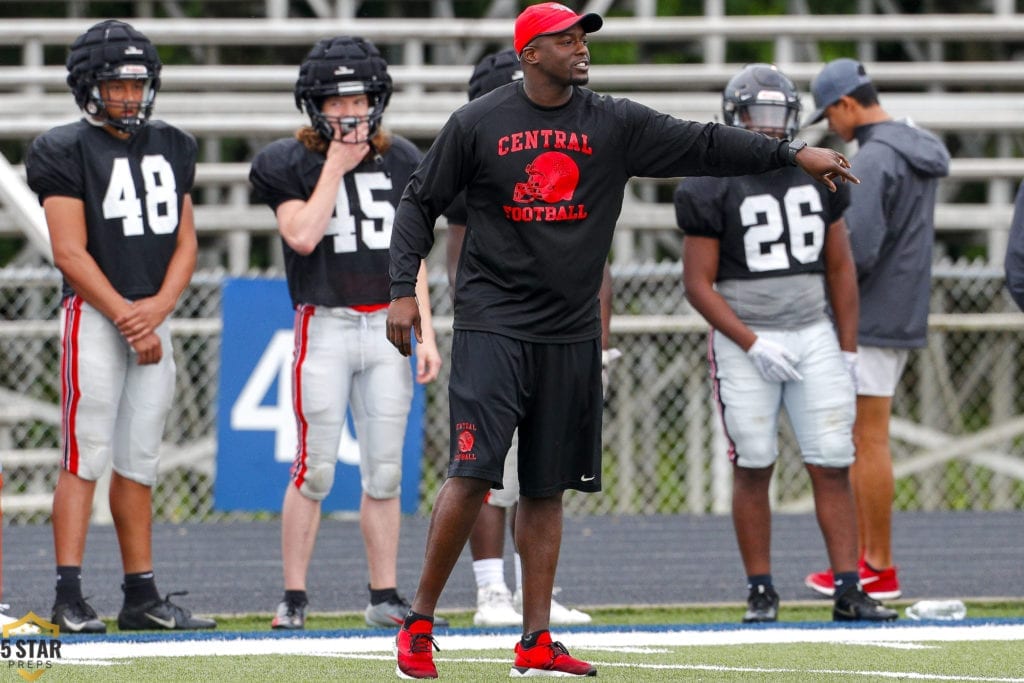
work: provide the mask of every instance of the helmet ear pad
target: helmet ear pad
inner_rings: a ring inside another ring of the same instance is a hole
[[[311,126],[325,139],[332,140],[334,133],[333,128],[323,116],[319,106],[326,97],[333,95],[349,95],[365,93],[369,99],[371,107],[368,118],[370,138],[375,134],[393,90],[392,80],[387,71],[387,63],[372,42],[359,37],[338,36],[333,38],[322,39],[313,46],[300,67],[294,91],[296,106],[310,117]]]

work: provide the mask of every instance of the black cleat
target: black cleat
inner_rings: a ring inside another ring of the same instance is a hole
[[[743,623],[764,623],[777,621],[779,596],[772,586],[759,585],[751,588],[747,602],[748,608],[743,618]]]
[[[833,621],[892,621],[897,619],[898,613],[894,610],[886,607],[879,601],[866,594],[859,584],[849,586],[843,593],[836,597],[833,608]]]
[[[118,626],[120,630],[191,630],[216,628],[216,622],[211,619],[192,616],[190,611],[171,602],[170,597],[178,595],[186,595],[187,591],[170,593],[162,600],[156,600],[137,606],[125,606],[118,615]]]
[[[93,634],[99,634],[106,633],[106,625],[98,617],[94,609],[82,598],[74,601],[54,604],[51,621],[58,626],[61,633],[72,634],[80,633]]]

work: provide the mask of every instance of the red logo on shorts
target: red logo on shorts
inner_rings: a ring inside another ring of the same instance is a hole
[[[464,430],[458,434],[458,449],[462,454],[472,450],[475,443],[475,437],[470,431]]]

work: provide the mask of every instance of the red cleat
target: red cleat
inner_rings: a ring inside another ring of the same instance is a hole
[[[403,626],[399,631],[396,637],[396,652],[397,662],[396,673],[400,679],[417,679],[438,678],[437,670],[433,662],[433,655],[432,648],[440,651],[432,635],[432,622],[425,619],[420,619],[412,623],[408,628]]]
[[[573,658],[562,644],[551,640],[550,632],[546,630],[539,635],[535,647],[524,648],[521,642],[516,644],[514,665],[510,671],[510,677],[559,676],[597,676],[597,671],[593,666],[586,662]]]

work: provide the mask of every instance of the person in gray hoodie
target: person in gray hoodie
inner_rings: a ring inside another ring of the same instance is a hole
[[[1016,197],[1004,265],[1007,289],[1017,306],[1024,311],[1024,182],[1019,187]]]
[[[939,178],[948,175],[949,153],[940,139],[907,120],[894,120],[880,105],[878,95],[861,62],[844,58],[828,62],[810,85],[816,109],[804,126],[826,119],[830,130],[847,142],[858,141],[858,152],[852,160],[852,170],[862,183],[851,186],[851,204],[844,214],[857,271],[860,305],[857,363],[857,405],[854,433],[856,460],[850,471],[857,508],[861,582],[868,594],[877,599],[894,599],[902,594],[892,554],[891,523],[894,482],[889,436],[892,399],[910,349],[926,346],[934,233],[934,212]],[[808,574],[805,585],[828,596],[835,592],[831,571]]]

